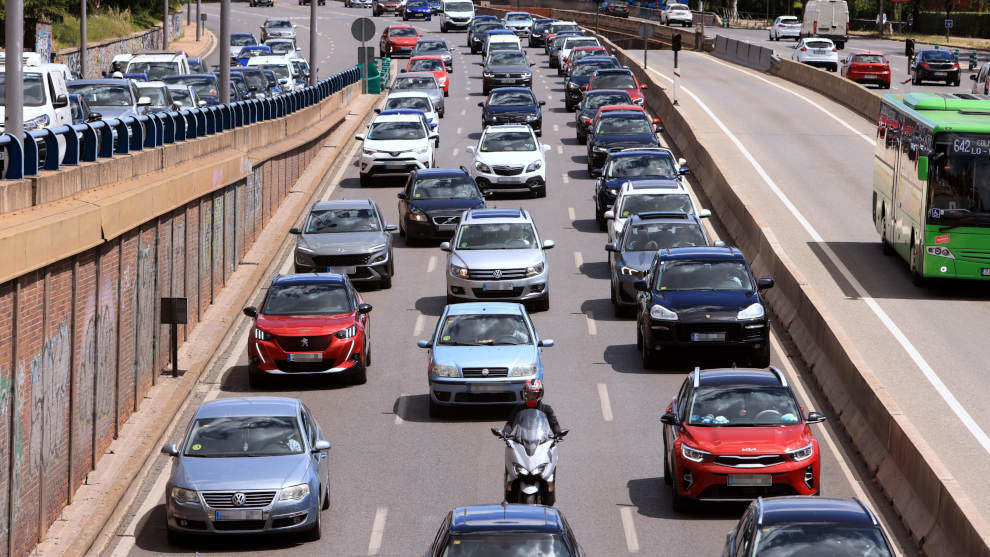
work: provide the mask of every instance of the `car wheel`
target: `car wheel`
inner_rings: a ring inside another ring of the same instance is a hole
[[[367,383],[367,373],[366,366],[362,364],[358,364],[360,369],[352,374],[351,383],[355,385],[361,385]]]
[[[318,511],[316,514],[316,522],[308,529],[304,535],[304,539],[307,541],[314,542],[320,540],[322,536],[322,514]]]
[[[892,256],[895,252],[890,244],[886,238],[886,219],[885,214],[881,220],[881,246],[883,255],[888,256]]]
[[[370,345],[368,344],[366,339],[364,350],[364,361],[365,367],[370,366],[372,362]]]
[[[546,185],[544,185],[539,187],[534,190],[534,196],[537,198],[545,198],[547,194],[547,192]]]
[[[553,506],[555,503],[555,491],[553,492],[549,492],[545,493],[542,497],[542,504],[546,506]],[[555,472],[555,478],[556,476],[556,470]]]
[[[637,343],[641,345],[641,362],[643,369],[649,370],[657,367],[657,359],[655,352],[649,344],[645,336],[641,336],[641,340]]]
[[[952,85],[958,87],[960,85],[960,81],[958,79],[954,81],[953,81]]]
[[[671,502],[673,511],[677,513],[686,513],[690,508],[690,502],[688,498],[680,494],[673,477],[671,479]]]
[[[637,322],[637,329],[636,346],[637,350],[643,350],[643,339],[641,331]]]
[[[324,488],[324,493],[323,502],[320,510],[329,510],[331,505],[330,503],[330,499],[329,480],[327,484]]]
[[[768,342],[759,349],[753,351],[749,358],[751,367],[760,368],[767,368],[770,364],[770,346]]]
[[[587,143],[587,134],[584,134],[579,132],[578,134],[577,132],[577,140],[579,144],[584,145]]]
[[[667,447],[664,441],[663,448],[664,478],[664,483],[669,486],[672,486],[672,475],[670,469]]]
[[[537,299],[532,305],[533,311],[548,311],[550,307],[550,303],[549,294],[547,294],[541,298]]]
[[[371,180],[369,175],[365,174],[360,174],[360,185],[362,188],[371,186]]]
[[[267,375],[259,370],[253,365],[249,363],[248,368],[248,379],[250,388],[255,389],[260,389],[268,387],[269,383],[269,379]]]
[[[568,112],[574,112],[575,110],[575,105],[574,105],[570,103],[565,103],[565,110]]]
[[[441,23],[441,33],[447,33],[447,28],[445,24],[443,23]]]

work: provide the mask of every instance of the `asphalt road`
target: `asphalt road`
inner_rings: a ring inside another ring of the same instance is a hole
[[[668,488],[663,484],[659,416],[688,371],[645,372],[640,368],[632,320],[615,320],[611,309],[604,233],[597,230],[591,196],[593,181],[586,177],[584,149],[574,139],[573,115],[564,112],[562,82],[549,71],[542,51],[528,51],[539,66],[533,89],[546,103],[543,141],[554,148],[548,153],[548,196],[543,199],[499,199],[488,205],[526,208],[532,212],[543,237],[558,242],[549,255],[551,263],[551,310],[533,316],[542,336],[556,339],[557,345],[544,351],[546,396],[571,434],[561,447],[558,503],[589,555],[711,555],[720,552],[725,533],[734,525],[743,507],[727,506],[679,516],[671,511]],[[445,255],[436,246],[408,248],[396,238],[396,277],[390,290],[365,292],[365,300],[373,305],[372,362],[366,386],[336,386],[296,381],[273,393],[301,398],[313,410],[332,444],[332,507],[324,517],[324,536],[320,542],[300,545],[287,538],[203,541],[181,548],[168,547],[165,538],[163,491],[169,465],[164,455],[141,485],[141,495],[129,509],[111,555],[141,555],[176,552],[267,553],[302,555],[421,555],[433,538],[446,512],[456,506],[500,501],[504,447],[487,430],[505,420],[505,414],[476,411],[454,419],[433,420],[428,417],[425,358],[414,342],[429,335],[444,304]],[[440,165],[454,167],[471,162],[465,148],[479,139],[477,102],[482,99],[480,69],[464,46],[465,34],[439,34],[437,21],[418,26],[457,45],[451,91],[441,129]],[[885,504],[877,502],[867,475],[829,423],[815,430],[822,444],[823,493],[834,497],[865,496],[892,527],[897,540],[905,539]],[[241,318],[231,343],[222,350],[198,397],[229,397],[265,394],[248,390],[246,371],[247,318]],[[345,164],[327,174],[328,198],[373,198],[393,222],[397,222],[396,187],[360,188],[354,154],[359,146],[356,141]],[[794,369],[776,341],[773,359],[792,380],[806,410],[822,408],[813,392],[805,392],[804,373]],[[347,20],[334,17],[327,32],[339,37]]]

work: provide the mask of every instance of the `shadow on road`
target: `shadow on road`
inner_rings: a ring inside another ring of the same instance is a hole
[[[636,508],[640,515],[653,518],[681,520],[720,519],[737,519],[745,510],[747,503],[721,503],[713,505],[697,504],[686,513],[677,513],[673,511],[671,504],[671,488],[664,483],[663,477],[631,479],[627,483],[629,499]]]
[[[428,296],[417,299],[414,306],[416,310],[425,315],[437,317],[441,315],[446,304],[446,296]]]
[[[393,405],[393,413],[404,421],[417,423],[432,422],[489,422],[493,420],[500,420],[507,419],[511,409],[510,405],[489,407],[481,406],[470,406],[445,408],[444,416],[439,418],[430,418],[429,413],[429,394],[420,394],[418,395],[407,395],[398,397]]]

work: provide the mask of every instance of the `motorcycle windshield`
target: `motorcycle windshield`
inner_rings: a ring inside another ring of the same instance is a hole
[[[516,415],[515,424],[513,431],[513,440],[526,448],[528,454],[532,455],[536,447],[549,439],[551,432],[550,426],[545,413],[537,409],[526,409],[521,411]]]

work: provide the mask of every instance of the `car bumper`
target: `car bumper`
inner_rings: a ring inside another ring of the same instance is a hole
[[[396,57],[403,56],[407,57],[411,56],[413,48],[412,46],[389,46],[389,52],[392,57]]]
[[[799,462],[788,461],[777,465],[760,468],[738,468],[710,463],[698,463],[682,458],[677,458],[676,472],[674,477],[675,487],[683,496],[702,501],[747,501],[763,496],[794,495],[808,496],[817,493],[819,489],[819,462],[814,458]],[[770,475],[772,484],[768,486],[748,486],[728,485],[730,476],[754,476]],[[806,473],[810,473],[810,481],[806,484]]]
[[[960,70],[956,69],[950,70],[942,70],[918,69],[917,71],[918,79],[942,81],[958,81],[960,77]]]
[[[429,380],[430,396],[435,403],[448,406],[469,405],[498,405],[517,404],[522,402],[521,392],[528,378],[515,378],[504,380],[467,380],[463,378],[439,378],[430,376]]]
[[[484,77],[483,82],[485,87],[490,88],[516,86],[531,88],[533,79],[532,76],[526,77],[518,77],[496,76],[494,77]]]
[[[521,37],[528,38],[531,32],[530,27],[509,27],[509,29],[513,31],[517,36]]]
[[[260,509],[262,518],[247,520],[218,520],[217,512],[223,513],[224,509],[219,510],[204,506],[200,503],[185,504],[177,503],[170,497],[166,497],[167,527],[173,531],[191,534],[218,535],[286,532],[305,530],[314,524],[320,511],[318,494],[312,492],[300,501],[277,501],[267,507]]]
[[[339,339],[334,336],[326,349],[320,352],[286,351],[274,340],[265,341],[250,339],[248,343],[248,356],[253,367],[258,371],[272,375],[317,375],[340,374],[359,370],[363,355],[363,338],[359,335],[346,339]],[[304,354],[308,355],[306,361],[294,361]],[[312,361],[309,355],[317,355],[321,360]]]
[[[455,20],[451,19],[446,19],[445,23],[448,29],[467,29],[470,23],[470,20],[460,21]]]
[[[315,265],[311,258],[304,257],[297,253],[295,256],[294,268],[296,273],[317,272],[338,272],[345,271],[349,279],[354,283],[372,283],[377,282],[389,277],[389,272],[390,256],[384,260],[373,264],[346,266],[346,268],[334,267],[327,267]]]
[[[536,276],[515,280],[486,281],[461,278],[447,273],[447,294],[455,298],[466,300],[490,300],[513,301],[521,302],[539,299],[548,296],[549,288],[548,282],[549,274],[545,271]]]
[[[485,121],[485,126],[491,125],[514,124],[523,124],[528,125],[538,134],[542,132],[542,118],[535,120],[527,120],[520,118],[510,119],[512,118],[498,118],[497,120],[493,119]]]
[[[679,17],[677,18],[668,18],[668,25],[676,24],[679,25],[684,25],[693,24],[693,18],[688,18],[684,17],[684,18]]]
[[[435,223],[429,215],[427,215],[427,221],[420,221],[412,220],[408,214],[403,221],[403,228],[407,238],[427,240],[443,240],[450,239],[456,230],[457,223],[440,225]]]
[[[885,73],[851,73],[847,75],[848,79],[861,84],[890,84],[891,79],[889,71]]]
[[[776,36],[782,38],[789,38],[800,39],[800,29],[781,29],[776,32]]]
[[[420,19],[427,20],[431,19],[432,12],[406,12],[403,16],[409,19]]]
[[[414,170],[421,169],[429,168],[429,160],[426,155],[420,156],[407,155],[395,158],[376,158],[372,156],[362,154],[360,162],[360,173],[364,175],[375,176],[406,176]]]
[[[694,322],[660,321],[649,319],[645,337],[646,349],[656,350],[669,349],[708,349],[753,350],[764,347],[768,341],[768,324],[765,320],[745,322],[734,321],[730,322]],[[722,335],[721,339],[712,339],[713,337],[704,335]]]
[[[541,187],[545,187],[546,183],[542,169],[528,173],[524,172],[520,174],[511,176],[502,176],[491,173],[486,173],[476,172],[474,176],[480,189],[484,190],[489,189],[493,191],[532,191]]]

